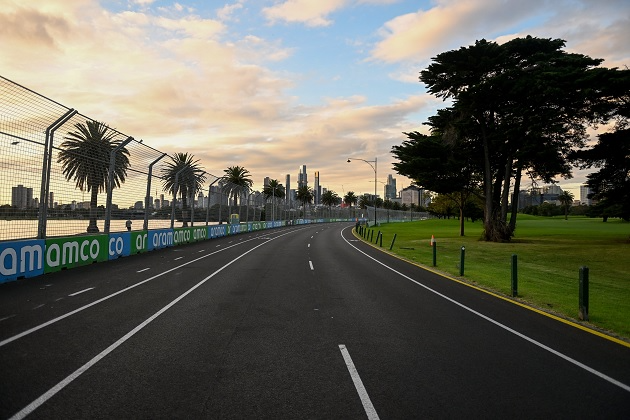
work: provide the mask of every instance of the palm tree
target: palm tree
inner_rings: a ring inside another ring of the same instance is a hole
[[[251,175],[249,171],[243,167],[239,166],[231,166],[224,170],[224,174],[219,183],[223,191],[234,199],[234,205],[238,207],[238,197],[245,193],[246,194],[250,192],[254,181],[250,180]]]
[[[321,200],[323,204],[329,206],[329,215],[331,215],[332,211],[332,206],[335,205],[339,204],[341,202],[341,198],[337,195],[337,193],[331,190],[327,190],[326,192],[322,194]]]
[[[163,188],[175,197],[179,194],[181,198],[182,206],[183,227],[188,227],[188,197],[195,197],[202,188],[205,179],[205,171],[200,168],[199,161],[194,159],[194,155],[187,153],[176,153],[170,156],[171,159],[162,170],[161,174],[163,181]],[[175,207],[175,202],[171,204]]]
[[[296,199],[301,202],[302,202],[304,210],[305,211],[306,207],[306,204],[312,202],[314,197],[313,190],[309,187],[305,185],[298,187],[297,191],[296,192]],[[304,211],[304,216],[306,213]]]
[[[560,201],[564,208],[565,214],[565,220],[568,220],[568,213],[569,209],[573,202],[574,198],[574,194],[568,191],[564,191],[558,196],[558,200]]]
[[[269,181],[268,185],[264,187],[263,191],[266,201],[270,197],[285,198],[285,187],[281,184],[275,179]]]
[[[265,197],[265,201],[272,197],[274,198],[272,205],[275,209],[275,198],[285,198],[285,189],[283,185],[279,183],[277,179],[274,179],[269,181],[268,185],[265,186],[263,190],[263,194]],[[272,218],[275,222],[275,214],[273,209],[272,212]],[[267,217],[270,215],[266,215],[266,221]]]
[[[353,204],[356,205],[358,201],[358,198],[353,191],[349,191],[344,197],[344,203],[352,207]]]
[[[89,222],[87,233],[96,233],[100,231],[97,225],[97,200],[99,192],[107,191],[107,185],[109,181],[109,169],[111,152],[121,144],[122,140],[115,140],[116,133],[104,124],[98,121],[86,120],[86,123],[75,123],[76,131],[68,132],[62,143],[57,162],[62,164],[64,176],[68,181],[72,180],[76,181],[76,187],[81,190],[91,192],[90,203]],[[125,181],[127,170],[129,166],[129,151],[123,146],[116,152],[115,159],[112,188],[119,187]]]

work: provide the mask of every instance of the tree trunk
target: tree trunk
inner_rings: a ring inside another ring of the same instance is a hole
[[[87,228],[87,233],[98,233],[99,229],[97,225],[97,209],[98,187],[93,186],[91,189],[90,210],[89,213],[89,224]]]
[[[187,200],[186,195],[182,195],[182,215],[183,223],[182,227],[188,227],[188,220],[187,220],[189,216],[187,208]]]

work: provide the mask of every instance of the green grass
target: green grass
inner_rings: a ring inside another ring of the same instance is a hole
[[[389,249],[395,232],[397,236],[392,252],[404,258],[426,266],[432,267],[432,248],[430,244],[431,235],[435,236],[437,244],[437,269],[459,279],[461,246],[465,246],[464,280],[505,295],[511,295],[511,256],[516,253],[518,260],[518,299],[538,308],[555,313],[574,320],[578,317],[579,271],[580,266],[588,266],[590,274],[589,315],[591,325],[608,331],[628,340],[630,336],[630,223],[610,219],[606,224],[600,219],[576,218],[547,218],[519,215],[515,235],[511,243],[495,243],[479,241],[482,231],[482,222],[466,223],[464,237],[459,236],[459,221],[435,219],[415,222],[385,224],[375,229],[374,238],[379,230],[383,233],[383,249]]]

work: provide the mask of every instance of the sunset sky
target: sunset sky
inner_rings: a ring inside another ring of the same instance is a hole
[[[402,132],[427,130],[422,124],[444,104],[427,93],[417,76],[438,53],[472,44],[482,38],[499,42],[526,35],[567,40],[567,50],[603,59],[608,67],[630,66],[630,0],[441,0],[429,1],[387,0],[242,0],[238,1],[68,0],[0,0],[0,75],[18,83],[165,152],[193,152],[210,174],[221,175],[226,167],[239,164],[250,170],[258,190],[266,176],[284,183],[285,174],[291,174],[294,189],[299,165],[307,165],[310,186],[314,171],[320,171],[321,185],[340,194],[374,192],[374,171],[364,162],[345,163],[348,158],[378,160],[378,193],[382,196],[388,173],[398,179],[398,190],[411,182],[393,171],[391,148],[406,139]],[[573,180],[558,180],[579,198],[579,187],[586,173],[577,171]]]

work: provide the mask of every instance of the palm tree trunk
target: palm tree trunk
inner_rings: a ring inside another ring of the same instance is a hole
[[[98,233],[99,229],[97,225],[97,209],[98,187],[92,187],[91,190],[90,208],[89,215],[89,224],[87,230],[88,233]]]

